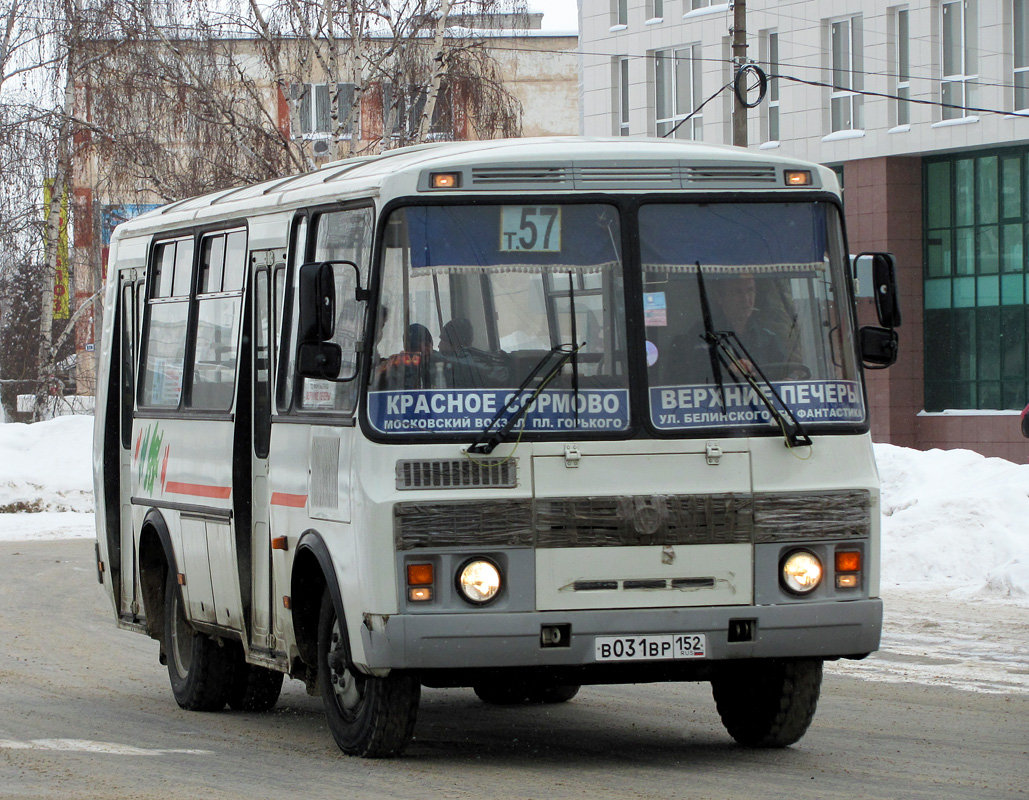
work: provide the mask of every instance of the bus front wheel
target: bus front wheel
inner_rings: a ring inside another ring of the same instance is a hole
[[[383,678],[366,675],[355,669],[348,658],[340,621],[330,593],[326,588],[321,605],[318,632],[318,670],[320,690],[329,727],[335,741],[341,750],[350,755],[372,758],[390,757],[399,754],[410,739],[414,728],[420,694],[420,684],[408,675],[395,671]]]
[[[169,571],[165,588],[165,628],[164,645],[170,681],[176,702],[184,709],[195,711],[220,711],[227,702],[232,682],[234,667],[231,648],[194,629],[185,618],[181,593],[174,572]]]
[[[796,660],[756,660],[727,665],[724,672],[712,680],[713,695],[723,724],[731,736],[740,744],[752,747],[775,748],[788,746],[798,741],[806,732],[814,716],[820,692],[823,663],[821,659],[800,659]]]

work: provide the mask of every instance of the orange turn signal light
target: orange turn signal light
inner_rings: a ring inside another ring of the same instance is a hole
[[[422,586],[431,585],[434,580],[434,575],[433,564],[429,563],[424,563],[420,564],[407,564],[407,582],[409,586]]]
[[[836,572],[857,572],[861,570],[861,552],[857,551],[839,551],[835,553],[835,566]]]
[[[789,186],[806,186],[812,184],[812,173],[808,170],[786,170],[784,173],[785,183]]]
[[[460,188],[460,173],[432,173],[430,177],[430,184],[432,188],[437,189]]]

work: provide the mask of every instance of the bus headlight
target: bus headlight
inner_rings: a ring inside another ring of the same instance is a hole
[[[462,595],[468,602],[478,605],[489,603],[497,596],[501,588],[502,582],[501,574],[498,566],[488,559],[478,558],[467,562],[461,567],[457,575],[457,587]]]
[[[822,582],[823,568],[819,558],[809,551],[799,550],[793,552],[782,561],[781,574],[780,578],[783,585],[788,591],[797,594],[806,594],[814,590]]]

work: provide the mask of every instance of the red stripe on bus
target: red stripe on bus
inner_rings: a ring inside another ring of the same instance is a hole
[[[306,507],[307,495],[292,494],[280,492],[274,492],[271,497],[270,504],[296,508],[301,508]]]
[[[189,483],[173,481],[168,481],[165,488],[166,492],[170,493],[218,499],[228,499],[231,494],[231,487],[224,487]]]

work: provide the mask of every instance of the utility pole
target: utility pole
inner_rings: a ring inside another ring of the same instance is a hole
[[[735,0],[732,33],[733,78],[747,62],[746,25],[746,0]],[[748,147],[748,122],[747,118],[748,110],[742,102],[738,94],[734,93],[734,99],[732,123],[734,146]]]

